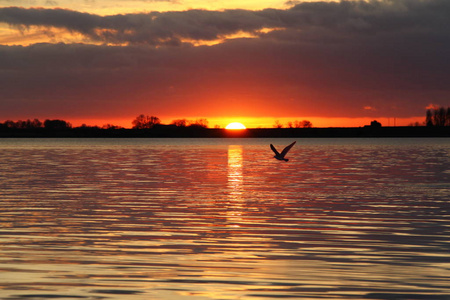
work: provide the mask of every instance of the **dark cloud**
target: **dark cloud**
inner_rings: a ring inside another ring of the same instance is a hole
[[[439,34],[448,37],[448,28],[450,24],[450,2],[445,0],[422,1],[418,0],[403,0],[389,1],[376,1],[306,2],[285,10],[267,9],[259,11],[239,10],[212,11],[202,10],[192,10],[177,12],[153,12],[142,14],[134,14],[101,16],[62,9],[50,9],[7,7],[0,9],[0,21],[15,26],[38,26],[62,28],[81,33],[94,40],[110,43],[134,43],[156,45],[172,40],[186,39],[199,40],[214,40],[220,37],[239,32],[246,32],[256,34],[262,29],[283,29],[276,32],[284,34],[291,31],[290,39],[301,40],[309,37],[314,39],[329,38],[333,35],[337,40],[360,36],[411,34]]]
[[[124,43],[135,44],[165,45],[169,42],[174,45],[182,39],[203,40],[215,40],[222,36],[239,32],[253,32],[267,26],[271,27],[278,24],[257,12],[242,10],[229,10],[224,12],[200,10],[193,10],[178,12],[154,12],[143,14],[135,14],[104,16],[105,17],[63,9],[27,9],[16,7],[0,8],[0,21],[13,26],[22,27],[36,26],[61,28],[69,31],[81,33],[94,41],[102,41],[106,43],[120,44]]]
[[[36,8],[26,9],[18,7],[8,7],[4,8],[0,8],[0,21],[8,24],[12,26],[24,27],[37,26],[64,28],[70,31],[76,31],[84,34],[88,34],[95,29],[99,28],[102,18],[102,17],[85,13],[62,9],[50,9]]]
[[[147,111],[162,115],[189,115],[193,112],[203,116],[232,114],[278,116],[298,115],[346,117],[373,116],[392,116],[403,117],[423,114],[425,108],[430,102],[450,106],[450,87],[448,73],[450,66],[450,2],[446,0],[399,0],[395,1],[353,1],[300,3],[287,10],[267,9],[259,11],[235,10],[215,11],[193,10],[178,12],[118,15],[105,17],[65,10],[0,8],[0,21],[15,26],[33,26],[56,27],[78,32],[93,40],[102,41],[119,46],[100,46],[76,44],[39,44],[28,46],[0,46],[0,88],[2,92],[0,106],[0,118],[10,118],[21,113],[31,117],[38,113],[42,115],[50,111],[81,116],[93,116],[119,114],[135,114]],[[254,33],[258,38],[235,39],[213,46],[192,47],[188,40],[209,41],[238,32]]]

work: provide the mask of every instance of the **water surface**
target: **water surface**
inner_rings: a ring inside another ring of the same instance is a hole
[[[279,149],[290,143],[291,139],[1,139],[0,145],[0,295],[2,299],[253,299],[301,298],[308,299],[450,299],[450,204],[450,139],[299,139],[288,155],[289,162],[275,161],[268,145],[272,142]]]

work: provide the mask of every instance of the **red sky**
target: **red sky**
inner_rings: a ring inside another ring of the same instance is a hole
[[[178,118],[208,118],[210,126],[219,125],[223,127],[229,122],[238,121],[250,127],[270,127],[277,120],[283,122],[308,119],[317,127],[340,126],[362,126],[375,119],[386,125],[406,125],[414,120],[423,121],[428,105],[450,106],[450,88],[448,72],[450,66],[450,1],[443,0],[353,1],[333,2],[299,1],[276,5],[276,2],[266,2],[264,7],[246,6],[223,9],[200,6],[202,2],[195,2],[197,7],[207,9],[188,9],[175,2],[165,2],[164,10],[147,6],[149,2],[140,1],[132,12],[122,0],[110,1],[111,10],[99,9],[107,7],[105,1],[78,11],[71,1],[61,0],[57,9],[47,1],[42,1],[40,8],[25,6],[28,1],[16,1],[16,7],[0,6],[0,119],[55,118],[92,125],[111,123],[129,127],[136,116],[142,114],[158,116],[166,123]],[[0,5],[11,3],[0,0]]]

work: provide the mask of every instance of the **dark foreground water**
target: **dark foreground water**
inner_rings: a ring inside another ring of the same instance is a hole
[[[281,298],[326,299],[450,299],[450,139],[300,139],[288,155],[290,162],[273,160],[269,144],[282,148],[292,140],[282,139],[1,139],[0,147],[0,299],[277,299]]]

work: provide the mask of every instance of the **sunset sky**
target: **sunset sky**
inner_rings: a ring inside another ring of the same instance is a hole
[[[211,127],[218,125],[223,127],[234,120],[249,127],[272,127],[276,119],[282,122],[308,119],[317,127],[342,126],[363,126],[375,119],[386,125],[407,125],[413,121],[424,121],[426,108],[450,105],[450,0],[294,1],[258,0],[245,1],[157,0],[0,0],[0,121],[34,118],[45,119],[63,119],[75,124],[102,125],[108,123],[130,127],[133,119],[140,114],[158,116],[164,124],[180,118],[207,118]]]

